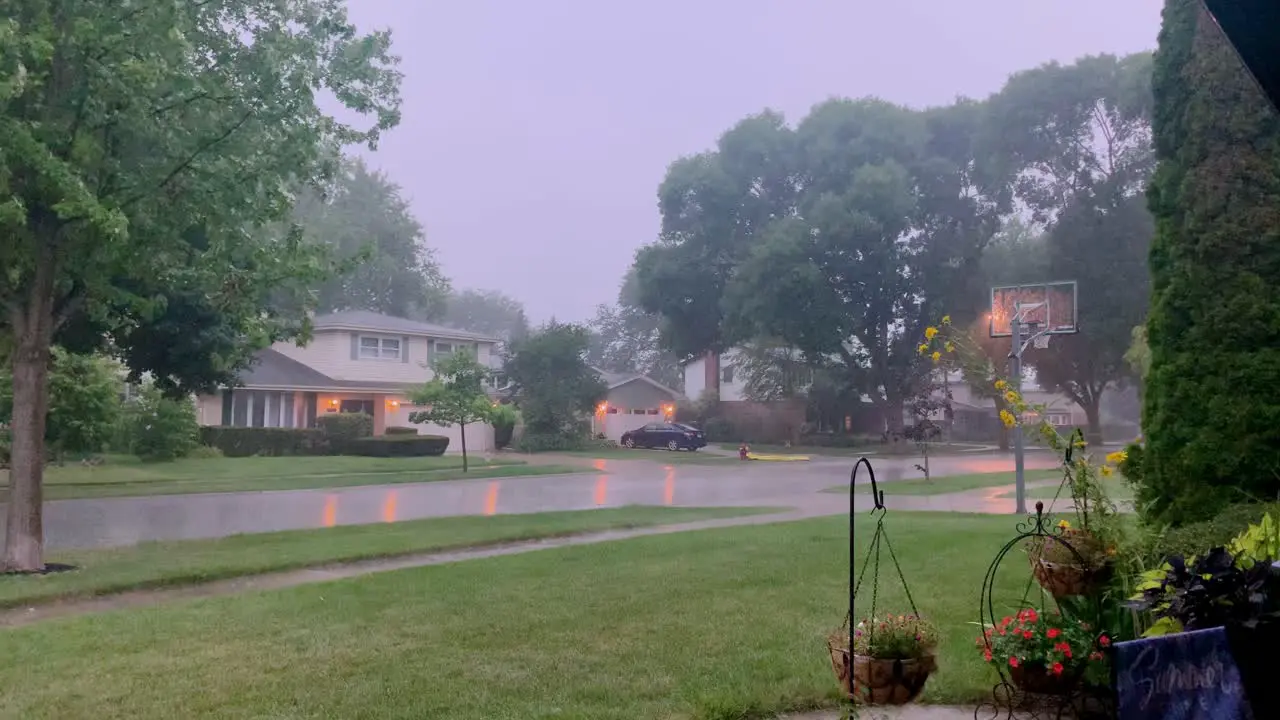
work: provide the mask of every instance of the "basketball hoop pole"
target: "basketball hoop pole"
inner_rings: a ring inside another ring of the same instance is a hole
[[[1012,430],[1014,434],[1016,509],[1016,514],[1026,515],[1024,445],[1024,436],[1021,420],[1021,412]],[[1021,310],[1014,313],[1011,319],[1011,352],[1009,358],[1009,371],[1016,392],[1021,396],[1022,384],[1022,365],[1021,361],[1023,349]]]

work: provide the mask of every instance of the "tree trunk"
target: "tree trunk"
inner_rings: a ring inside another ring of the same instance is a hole
[[[465,429],[465,423],[460,423],[460,433],[463,463],[463,469],[464,473],[468,472],[468,464],[466,440]]]
[[[47,412],[47,381],[52,321],[47,318],[33,318],[37,323],[15,323],[15,334],[19,335],[11,360],[13,389],[9,483],[4,554],[0,562],[0,569],[11,571],[38,571],[43,569],[42,486],[44,463],[44,440]]]
[[[999,417],[1000,411],[1006,409],[1005,404],[1002,398],[997,397],[993,399],[997,419],[999,451],[1004,452],[1010,452],[1010,434],[1009,429]]]
[[[1102,445],[1103,441],[1103,436],[1100,418],[1100,402],[1101,392],[1091,396],[1087,402],[1081,403],[1081,407],[1085,410],[1087,420],[1086,441],[1089,445],[1096,447]]]

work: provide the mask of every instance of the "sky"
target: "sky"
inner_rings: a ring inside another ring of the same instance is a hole
[[[984,97],[998,90],[1011,72],[1102,52],[1123,54],[1155,47],[1161,0],[780,0],[350,0],[350,17],[362,30],[390,28],[404,76],[402,121],[367,159],[401,186],[454,287],[499,290],[524,302],[531,319],[588,320],[599,303],[612,303],[636,249],[656,239],[660,223],[655,192],[671,161],[712,147],[718,136],[743,117],[771,107],[797,123],[812,106],[831,97],[877,96],[914,107],[947,104],[958,96]]]

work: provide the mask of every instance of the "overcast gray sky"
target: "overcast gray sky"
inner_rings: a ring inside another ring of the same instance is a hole
[[[980,98],[997,90],[1010,73],[1048,61],[1104,52],[1121,54],[1154,47],[1162,0],[552,0],[350,0],[352,19],[364,28],[391,27],[404,74],[402,124],[385,139],[370,161],[402,186],[455,286],[499,289],[523,301],[533,319],[587,320],[597,303],[612,302],[636,248],[654,239],[659,226],[655,191],[670,161],[707,148],[738,119],[767,107],[783,111],[793,123],[826,97],[874,95],[913,106],[944,104],[960,94]]]

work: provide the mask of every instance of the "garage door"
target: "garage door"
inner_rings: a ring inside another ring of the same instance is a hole
[[[656,414],[636,414],[619,412],[615,414],[611,413],[605,415],[605,426],[604,433],[608,439],[618,442],[624,432],[642,427],[648,423],[660,421],[661,416]]]
[[[432,424],[414,424],[409,422],[408,417],[412,409],[402,406],[396,410],[387,412],[386,421],[388,427],[395,426],[416,428],[419,434],[441,435],[451,439],[446,454],[461,454],[461,429],[457,426],[443,427]],[[467,449],[469,455],[473,453],[492,452],[494,448],[494,437],[492,425],[477,423],[466,425]]]

